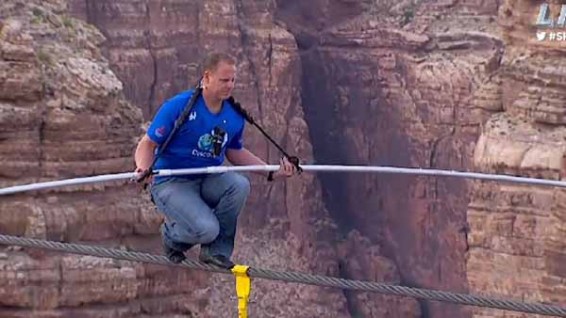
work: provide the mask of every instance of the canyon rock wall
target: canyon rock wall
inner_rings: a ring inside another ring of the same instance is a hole
[[[0,61],[1,149],[3,161],[0,173],[1,186],[129,170],[132,165],[131,155],[137,138],[141,133],[142,114],[139,108],[127,102],[122,93],[122,84],[113,73],[97,47],[104,38],[96,29],[70,17],[66,12],[66,3],[61,1],[3,1],[0,5]],[[151,289],[143,283],[161,271],[163,275],[157,282],[174,282],[184,274],[178,271],[167,272],[141,265],[79,256],[57,255],[29,249],[10,248],[3,251],[0,266],[2,316],[15,317],[59,317],[72,315],[80,305],[87,305],[82,317],[108,316],[142,307],[141,303],[125,305],[139,294],[161,297],[159,289]],[[2,213],[0,227],[1,233],[62,241],[105,242],[116,239],[113,245],[123,245],[130,238],[136,237],[143,242],[159,223],[159,217],[147,208],[147,200],[142,200],[136,190],[118,182],[101,185],[69,187],[64,189],[3,197],[0,206]],[[120,299],[121,306],[113,309],[104,306],[112,299]],[[101,308],[95,312],[88,309],[89,303]],[[142,305],[156,307],[156,302]]]
[[[315,28],[308,17],[293,14],[292,8],[279,14],[300,41],[303,64],[303,100],[312,138],[317,162],[335,164],[360,164],[465,170],[469,169],[481,125],[495,111],[479,107],[472,103],[473,95],[499,66],[504,47],[495,22],[497,4],[489,1],[463,2],[454,1],[410,2],[380,1],[373,6],[361,6],[356,14],[329,6],[321,20],[326,24]],[[407,176],[398,174],[321,174],[325,200],[331,214],[337,220],[342,232],[359,231],[382,250],[398,267],[403,283],[410,286],[467,292],[465,265],[468,192],[467,181],[459,179]],[[420,303],[425,317],[467,317],[471,313],[464,307],[424,301]],[[332,17],[340,12],[351,15],[341,20]]]
[[[566,63],[563,58],[566,48],[563,41],[538,41],[534,35],[537,30],[534,26],[542,1],[508,0],[501,5],[499,17],[506,48],[499,71],[479,89],[476,103],[498,111],[490,117],[484,125],[473,156],[474,170],[495,173],[503,173],[558,180],[566,147],[565,108],[566,87],[564,78]],[[467,261],[467,278],[471,290],[491,294],[498,294],[527,301],[548,302],[558,304],[566,304],[566,213],[564,209],[566,192],[560,188],[475,181],[471,187],[469,208],[467,214],[470,227]],[[474,309],[475,317],[530,317],[535,316],[481,309]],[[560,12],[560,6],[555,4],[549,8],[553,18]]]

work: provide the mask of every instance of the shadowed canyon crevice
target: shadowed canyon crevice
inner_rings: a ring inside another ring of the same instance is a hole
[[[380,2],[380,7],[361,2],[337,1],[281,1],[276,16],[282,20],[297,40],[302,60],[302,96],[316,162],[326,164],[359,164],[468,170],[474,142],[478,138],[481,118],[461,118],[467,112],[465,102],[482,79],[497,69],[503,44],[487,34],[476,33],[478,22],[490,22],[497,12],[491,4],[445,6],[417,2],[409,3]],[[353,230],[358,231],[382,249],[381,253],[395,262],[402,282],[410,286],[467,292],[465,271],[467,186],[464,180],[425,178],[386,174],[373,175],[361,174],[323,173],[319,175],[326,206],[340,228],[341,235],[346,236]],[[461,307],[421,301],[422,317],[453,316],[465,317],[468,313]],[[461,14],[465,19],[474,12],[474,24],[456,23]],[[452,26],[451,32],[437,34],[436,29],[444,24]],[[419,35],[409,33],[425,24],[428,30]],[[486,23],[484,29],[494,28],[493,23]],[[398,18],[409,16],[412,20]]]
[[[364,74],[370,66],[362,61],[355,64],[339,56],[333,56],[323,48],[311,47],[310,51],[302,53],[303,77],[302,95],[305,108],[305,117],[308,123],[315,156],[315,162],[323,164],[370,164],[408,166],[408,142],[400,130],[397,114],[380,95],[378,74],[367,75],[371,78],[358,78],[358,74]],[[385,220],[383,212],[385,200],[382,185],[377,183],[378,176],[371,175],[325,172],[318,175],[321,181],[324,203],[339,227],[339,235],[345,239],[354,230],[371,239],[372,244],[383,248],[379,255],[386,255],[394,261],[397,254],[386,241],[383,229],[379,224],[383,225]],[[361,318],[363,303],[350,302],[353,318],[357,312]],[[339,93],[347,94],[347,102],[360,107],[349,111],[343,107],[344,96]],[[362,138],[357,143],[348,136],[354,127],[359,127],[357,138]],[[415,282],[407,282],[402,271],[399,278],[404,285],[415,285]],[[342,272],[346,274],[353,269],[347,260],[343,260],[343,266],[349,269]],[[365,120],[370,115],[374,124],[367,125]],[[391,179],[385,177],[383,181],[392,187]],[[364,89],[362,85],[371,85],[371,92]],[[395,161],[393,154],[405,159]],[[346,293],[348,299],[352,298],[351,293]],[[360,254],[368,252],[361,249]],[[343,276],[348,279],[354,276]],[[378,147],[381,142],[384,146]],[[387,140],[392,141],[389,145]]]

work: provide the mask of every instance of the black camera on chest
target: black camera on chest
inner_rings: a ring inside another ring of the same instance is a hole
[[[213,128],[212,135],[212,152],[215,157],[219,156],[221,153],[223,144],[226,137],[226,131],[222,128],[217,126]]]

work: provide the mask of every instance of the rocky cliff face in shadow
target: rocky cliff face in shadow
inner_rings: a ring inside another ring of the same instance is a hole
[[[293,13],[291,6],[279,14],[299,40],[303,65],[303,101],[313,143],[317,162],[336,164],[362,164],[464,170],[468,170],[481,124],[491,112],[469,104],[468,100],[484,80],[498,69],[504,43],[498,38],[495,22],[498,4],[490,2],[440,4],[436,3],[382,2],[378,5],[366,7],[360,0],[357,13],[328,5],[321,12],[328,14],[320,18],[324,25],[312,24],[310,19]],[[467,185],[466,180],[381,174],[325,174],[320,176],[326,204],[345,235],[353,229],[358,230],[394,261],[399,270],[403,283],[413,286],[465,292],[467,288],[465,270]],[[464,317],[469,314],[464,308],[444,304],[421,302],[424,315],[432,317],[453,316]],[[342,19],[332,17],[343,12]]]

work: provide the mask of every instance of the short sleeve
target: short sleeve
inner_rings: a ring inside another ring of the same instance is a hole
[[[238,150],[243,148],[243,135],[245,124],[246,123],[243,123],[241,128],[236,135],[232,138],[227,146],[227,148],[234,149]]]
[[[149,127],[147,131],[147,134],[151,140],[160,145],[165,141],[173,129],[176,119],[180,116],[180,112],[182,107],[184,98],[177,96],[165,102],[159,109]]]

